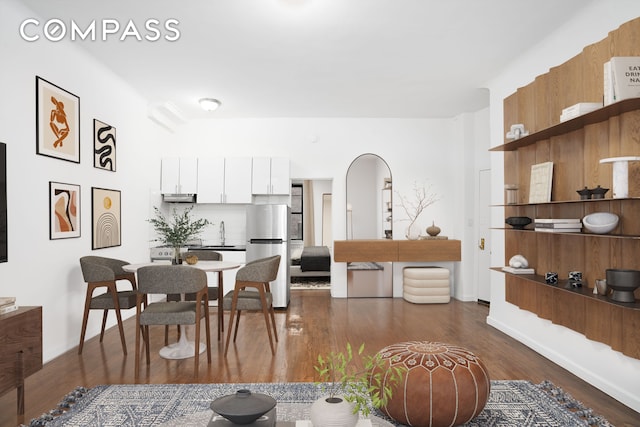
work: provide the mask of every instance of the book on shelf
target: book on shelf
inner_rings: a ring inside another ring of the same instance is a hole
[[[602,108],[603,104],[600,102],[581,102],[583,103],[578,103],[571,106],[563,109],[560,118],[560,122],[563,122],[579,116],[596,110]]]
[[[534,231],[538,232],[557,233],[577,233],[581,232],[581,227],[571,228],[550,228],[540,227],[536,227],[535,226]]]
[[[624,57],[612,57],[610,60],[610,77],[613,87],[613,102],[617,102],[626,99],[640,97],[640,57],[636,56],[626,56]],[[605,91],[605,100],[607,95]]]
[[[7,305],[14,305],[16,301],[16,298],[14,297],[0,297],[0,307],[3,307]]]
[[[611,70],[611,61],[604,62],[603,71],[603,105],[606,106],[611,104],[615,102],[614,100],[613,85],[613,80]]]
[[[534,223],[539,224],[545,223],[546,224],[554,224],[571,223],[575,223],[580,224],[582,219],[578,218],[536,218],[535,220],[534,218]]]
[[[538,228],[561,229],[565,229],[578,228],[578,229],[582,228],[582,224],[580,223],[555,223],[535,222],[534,224],[534,228]]]
[[[5,305],[1,307],[0,308],[0,315],[9,313],[18,309],[18,306],[13,303],[14,304]]]
[[[506,267],[502,267],[502,271],[514,274],[535,274],[535,270],[532,268],[519,268],[508,266],[504,266]]]

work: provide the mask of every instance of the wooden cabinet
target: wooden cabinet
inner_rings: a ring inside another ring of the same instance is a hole
[[[0,316],[0,396],[16,387],[18,395],[17,401],[18,415],[24,414],[24,379],[42,368],[42,307],[21,307],[14,311]]]
[[[252,158],[198,158],[198,194],[197,199],[198,203],[229,203],[248,204],[252,202],[251,179],[251,174]]]
[[[290,175],[290,168],[289,159],[285,158],[253,158],[252,163],[252,193],[255,195],[289,195],[291,190]]]
[[[637,156],[640,152],[640,99],[628,99],[562,123],[559,119],[561,110],[576,103],[602,100],[602,65],[612,56],[640,55],[640,47],[618,37],[620,33],[640,35],[640,18],[623,25],[606,39],[587,48],[578,56],[551,70],[504,100],[504,132],[514,123],[523,123],[530,134],[517,140],[507,141],[491,151],[504,151],[504,183],[518,185],[518,199],[516,204],[504,206],[504,216],[527,216],[531,218],[582,218],[589,213],[603,211],[616,213],[620,219],[618,226],[611,234],[569,233],[543,233],[527,230],[505,229],[505,265],[514,254],[524,254],[537,275],[506,275],[506,300],[543,318],[581,333],[591,339],[605,343],[631,357],[640,358],[640,330],[637,326],[640,319],[640,290],[636,291],[636,303],[618,303],[592,293],[595,280],[606,277],[607,268],[640,269],[640,165],[629,166],[629,198],[611,199],[611,189],[604,199],[582,200],[576,190],[598,186],[612,189],[612,167],[608,164],[600,164],[599,159],[622,156]],[[531,165],[549,161],[554,163],[551,201],[547,203],[528,204]],[[584,288],[566,288],[568,272],[575,270],[583,272]],[[543,275],[550,271],[557,272],[562,280],[558,285],[547,285]]]
[[[461,261],[461,241],[452,239],[432,240],[400,240],[378,239],[376,240],[344,240],[334,241],[334,261],[339,262],[424,262]]]
[[[196,194],[198,189],[197,187],[198,177],[198,162],[197,158],[163,158],[161,165],[161,194]]]

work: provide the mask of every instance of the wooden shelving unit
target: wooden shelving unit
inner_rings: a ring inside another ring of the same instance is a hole
[[[550,233],[511,229],[505,225],[505,265],[514,254],[523,254],[538,275],[517,275],[506,273],[506,301],[548,320],[583,334],[588,338],[604,343],[628,356],[640,359],[640,290],[636,291],[636,303],[619,303],[593,293],[594,280],[606,277],[606,268],[640,269],[640,165],[630,166],[629,198],[612,200],[610,191],[605,199],[581,200],[576,190],[598,186],[612,189],[612,166],[598,162],[603,158],[637,155],[640,151],[640,98],[627,99],[559,124],[561,109],[579,102],[596,102],[602,98],[602,65],[612,56],[640,56],[640,48],[632,43],[633,37],[640,36],[640,18],[625,24],[601,41],[584,49],[582,53],[542,75],[504,100],[504,133],[515,123],[523,123],[530,134],[517,140],[507,141],[491,150],[504,152],[504,183],[518,185],[518,199],[516,204],[501,206],[505,216],[526,216],[532,218],[582,218],[588,214],[599,211],[614,212],[620,219],[618,226],[611,234],[569,233]],[[531,165],[549,161],[554,163],[551,202],[528,204]],[[569,270],[583,272],[584,284],[582,288],[565,289],[566,281],[561,280],[559,285],[545,284],[544,272],[557,272],[561,279],[567,279]]]

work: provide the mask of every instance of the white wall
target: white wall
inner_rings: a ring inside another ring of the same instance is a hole
[[[489,323],[522,342],[634,409],[640,412],[640,360],[627,357],[603,344],[588,340],[582,335],[551,323],[505,302],[503,274],[492,272],[491,289],[492,296]],[[503,99],[521,87],[533,81],[536,76],[547,72],[549,68],[560,64],[581,52],[584,47],[601,40],[623,23],[640,16],[640,3],[634,0],[594,1],[572,20],[547,38],[540,41],[539,45],[519,58],[515,58],[511,66],[489,84],[491,92],[491,137],[493,146],[502,144]],[[501,153],[491,153],[492,175],[492,204],[503,204],[503,158]],[[504,232],[493,231],[491,238],[493,242],[492,265],[498,266],[504,264]],[[492,221],[493,227],[503,227],[502,209],[493,209]]]
[[[0,295],[17,297],[18,305],[43,306],[43,358],[47,361],[78,344],[86,286],[83,281],[78,261],[81,256],[92,254],[132,260],[148,259],[146,221],[149,216],[149,182],[157,180],[159,173],[158,155],[153,144],[165,138],[146,117],[146,102],[127,85],[80,50],[67,43],[27,43],[19,38],[18,25],[22,20],[35,15],[16,1],[3,0],[0,18],[0,35],[3,64],[0,82],[0,141],[7,143],[8,217],[8,262],[0,264]],[[36,74],[80,97],[81,115],[81,164],[36,155],[35,102],[35,78]],[[91,186],[121,190],[122,206],[122,246],[91,251]],[[81,185],[81,238],[49,240],[49,180]],[[93,121],[94,117],[117,128],[117,171],[113,173],[93,167]],[[93,312],[87,335],[92,337],[99,331],[101,314]],[[116,323],[112,314],[110,325]]]

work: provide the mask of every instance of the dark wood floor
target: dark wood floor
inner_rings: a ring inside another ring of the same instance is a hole
[[[289,309],[275,313],[280,341],[275,356],[271,355],[263,317],[249,312],[243,319],[237,343],[231,345],[227,358],[223,357],[223,343],[216,341],[216,310],[211,313],[213,352],[211,365],[207,365],[206,357],[201,357],[199,379],[193,380],[193,358],[179,361],[161,359],[157,353],[163,342],[163,327],[151,328],[151,365],[147,368],[144,362],[140,380],[144,383],[286,382],[315,381],[313,366],[317,354],[343,348],[347,341],[357,345],[364,342],[368,351],[372,353],[389,344],[410,340],[431,340],[463,345],[481,357],[489,371],[491,379],[523,379],[538,383],[544,380],[550,380],[617,426],[640,426],[640,415],[509,337],[486,324],[487,307],[474,303],[453,300],[448,304],[415,305],[396,298],[331,299],[327,290],[293,290]],[[0,398],[0,426],[10,426],[25,422],[56,406],[63,396],[77,386],[90,387],[101,384],[134,383],[134,319],[128,319],[125,323],[129,355],[123,355],[117,331],[114,327],[108,331],[102,344],[95,338],[86,342],[82,356],[73,349],[45,365],[44,369],[28,378],[26,385],[26,413],[23,420],[16,417],[16,393],[11,391]]]

